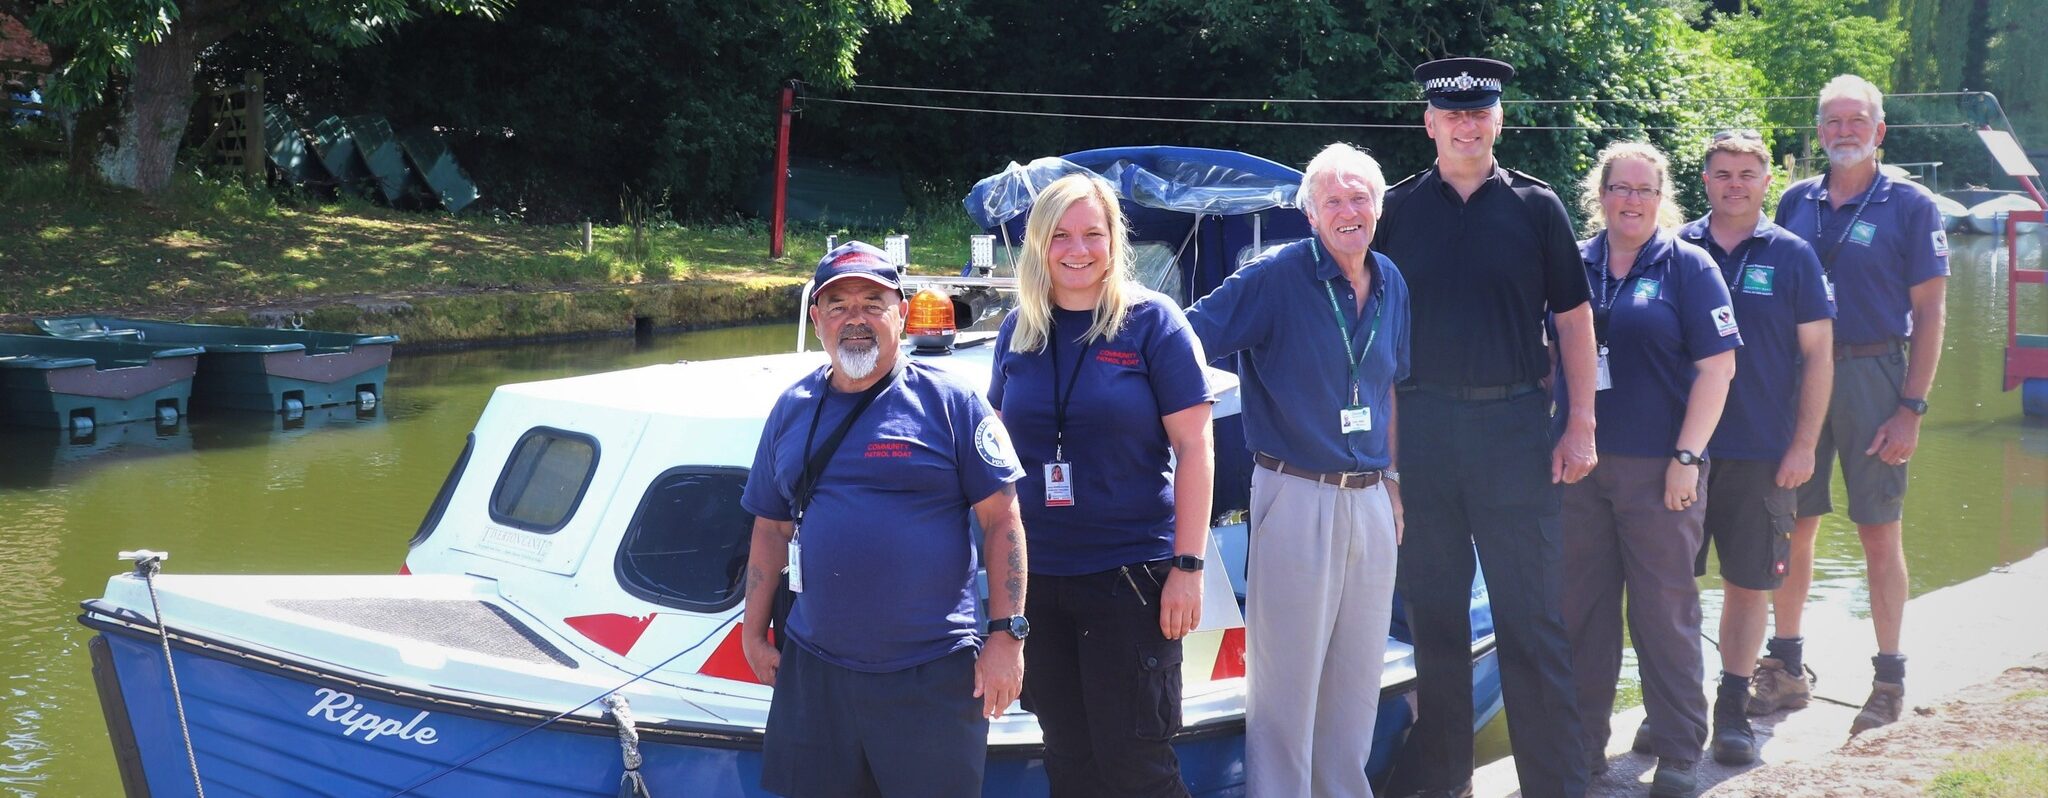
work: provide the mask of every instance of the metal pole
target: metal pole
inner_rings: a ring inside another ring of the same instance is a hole
[[[785,254],[785,244],[790,127],[793,114],[794,86],[793,82],[784,86],[780,93],[777,120],[777,141],[773,180],[773,206],[771,228],[770,258],[782,258]]]

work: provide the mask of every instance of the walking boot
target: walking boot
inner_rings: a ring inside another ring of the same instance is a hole
[[[1756,761],[1757,755],[1754,731],[1744,710],[1744,694],[1737,693],[1732,700],[1726,695],[1719,697],[1714,706],[1711,750],[1714,761],[1728,765],[1746,765]]]
[[[1903,704],[1903,685],[1879,681],[1873,681],[1873,690],[1862,709],[1852,723],[1851,736],[1898,721]]]
[[[1647,719],[1640,724],[1632,742],[1631,750],[1636,753],[1648,755],[1652,753],[1651,730],[1649,721]]]
[[[1670,758],[1659,758],[1657,767],[1654,773],[1649,794],[1653,798],[1693,798],[1697,792],[1696,761],[1679,760]]]
[[[1752,689],[1747,702],[1746,710],[1748,715],[1766,715],[1782,710],[1794,710],[1806,707],[1811,699],[1810,685],[1803,675],[1792,673],[1786,669],[1782,661],[1772,657],[1763,657],[1758,660],[1752,680]]]

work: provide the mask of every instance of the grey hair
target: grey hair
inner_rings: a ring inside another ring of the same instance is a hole
[[[1821,124],[1823,110],[1828,103],[1840,99],[1855,99],[1863,102],[1869,110],[1874,122],[1883,124],[1885,117],[1882,91],[1870,81],[1854,74],[1843,74],[1832,79],[1821,89],[1816,108],[1816,125]]]
[[[1327,146],[1309,161],[1304,171],[1296,199],[1296,206],[1306,211],[1314,204],[1313,185],[1323,174],[1352,174],[1364,178],[1373,197],[1374,215],[1379,216],[1387,185],[1381,168],[1375,159],[1366,153],[1346,143],[1338,142]]]

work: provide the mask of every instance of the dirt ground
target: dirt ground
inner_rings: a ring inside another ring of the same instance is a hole
[[[2048,744],[2048,653],[2006,671],[1991,681],[1967,688],[1937,706],[1912,706],[1899,723],[1865,733],[1823,756],[1758,768],[1722,782],[1702,794],[1719,798],[1875,798],[1922,795],[1936,776],[1951,766],[1950,757],[2012,743]]]

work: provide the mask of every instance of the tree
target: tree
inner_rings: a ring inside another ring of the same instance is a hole
[[[52,100],[59,105],[82,109],[108,104],[118,108],[118,116],[108,130],[85,128],[83,140],[73,143],[95,153],[100,174],[112,183],[150,193],[162,192],[169,183],[194,96],[193,80],[200,52],[235,33],[259,26],[273,27],[300,41],[354,46],[375,42],[382,31],[426,13],[466,13],[492,17],[511,5],[512,0],[356,0],[344,4],[325,0],[7,0],[0,8],[28,21],[34,34],[53,48]]]
[[[1907,36],[1896,19],[1881,20],[1857,14],[1852,0],[1775,0],[1752,4],[1746,12],[1714,17],[1713,26],[1718,47],[1731,59],[1751,65],[1761,73],[1762,89],[1767,95],[1790,97],[1815,95],[1827,81],[1840,74],[1858,74],[1885,89],[1890,86],[1895,62],[1906,52]],[[1815,108],[1810,101],[1772,103],[1767,114],[1771,124],[1795,128],[1811,128]]]

